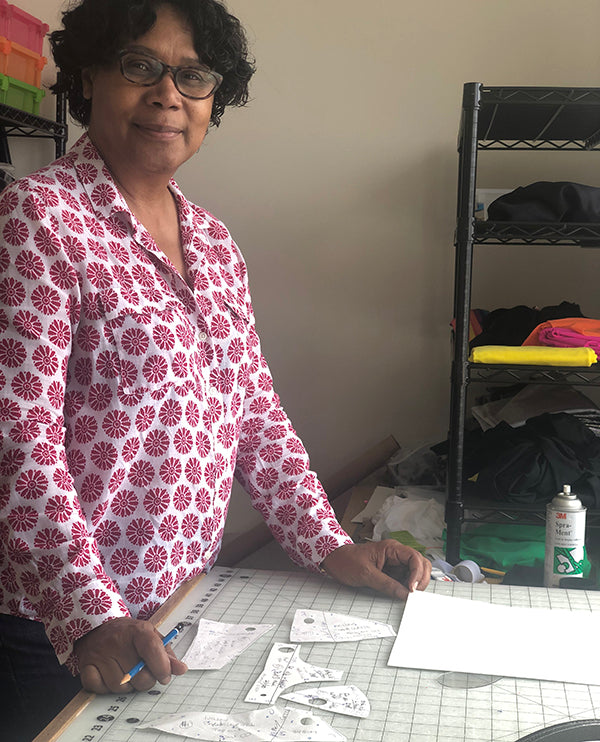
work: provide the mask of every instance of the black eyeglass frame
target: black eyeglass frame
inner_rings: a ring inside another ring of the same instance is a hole
[[[169,65],[161,60],[146,52],[139,52],[129,49],[125,49],[120,51],[118,55],[121,74],[128,82],[144,87],[150,87],[159,83],[164,77],[167,72],[171,75],[176,88],[182,96],[195,100],[204,100],[213,96],[223,81],[223,76],[219,73],[206,67],[195,67],[190,65],[174,66]],[[160,65],[161,69],[159,77],[152,82],[145,83],[130,79],[126,74],[124,69],[123,58],[128,54],[138,55],[146,58]],[[197,96],[191,95],[182,91],[177,80],[177,73],[183,70],[190,70],[207,73],[213,77],[215,82],[214,86],[208,94],[201,96]]]

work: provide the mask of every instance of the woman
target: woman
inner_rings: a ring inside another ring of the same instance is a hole
[[[67,91],[71,113],[88,131],[63,159],[7,188],[0,200],[0,300],[0,356],[4,374],[0,503],[5,567],[2,579],[0,629],[6,660],[16,671],[2,686],[13,688],[8,706],[21,714],[39,706],[40,692],[50,702],[36,722],[41,727],[80,686],[67,678],[63,664],[79,676],[84,688],[99,693],[148,688],[186,670],[146,620],[183,581],[212,567],[219,550],[234,474],[240,479],[275,536],[294,560],[312,570],[322,569],[346,584],[372,586],[398,598],[429,581],[429,563],[414,551],[393,542],[355,546],[340,527],[274,390],[256,333],[243,260],[224,225],[207,212],[187,201],[171,179],[178,167],[198,150],[211,123],[217,125],[226,106],[245,104],[252,70],[240,24],[215,0],[84,0],[63,16],[64,28],[50,36],[61,77],[56,89]],[[38,686],[23,663],[35,646],[45,673]],[[406,566],[406,586],[381,571],[386,562]],[[147,666],[124,688],[120,684],[123,674],[142,657]]]

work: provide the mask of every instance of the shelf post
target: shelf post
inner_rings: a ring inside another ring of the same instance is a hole
[[[63,125],[66,123],[67,114],[66,95],[63,91],[56,94],[56,122]],[[64,137],[60,136],[55,136],[55,151],[57,159],[65,154],[66,150],[66,134]],[[57,82],[60,78],[60,72],[57,76]]]
[[[0,162],[10,164],[12,163],[8,141],[6,132],[5,127],[0,125]]]
[[[455,288],[454,297],[455,343],[451,377],[451,390],[448,453],[448,476],[446,510],[445,514],[447,531],[446,558],[452,565],[460,560],[460,543],[464,509],[462,492],[464,436],[467,402],[470,309],[471,300],[472,250],[474,230],[474,211],[477,161],[477,145],[478,117],[480,102],[480,83],[465,83],[463,91],[462,113],[458,147],[459,159],[457,211],[457,225],[455,243]]]

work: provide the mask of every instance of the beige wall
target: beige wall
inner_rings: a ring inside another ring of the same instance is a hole
[[[230,0],[229,8],[245,22],[259,66],[248,108],[227,113],[220,129],[211,132],[199,155],[179,172],[178,180],[189,197],[213,211],[228,224],[246,256],[262,342],[285,406],[312,455],[313,466],[325,476],[390,432],[406,445],[443,438],[448,424],[449,324],[452,312],[453,234],[456,182],[456,141],[463,81],[480,81],[488,84],[600,86],[600,4],[595,0],[416,1],[392,0]],[[594,280],[600,253],[572,248],[484,248],[478,250],[475,301],[480,306],[542,305],[568,299],[580,302],[585,313],[600,316],[600,299]],[[600,154],[537,153],[486,155],[482,187],[511,187],[540,179],[569,179],[600,185]],[[55,26],[61,5],[56,0],[20,0],[19,5]],[[236,532],[255,522],[237,492],[228,531]]]

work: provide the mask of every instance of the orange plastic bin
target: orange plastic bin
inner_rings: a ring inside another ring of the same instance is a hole
[[[0,36],[0,73],[34,86],[39,88],[41,85],[41,73],[47,61],[46,58],[41,56],[35,52],[22,46],[16,42],[12,41]]]

